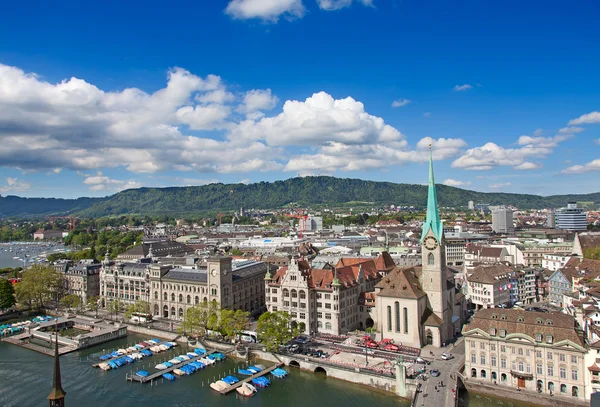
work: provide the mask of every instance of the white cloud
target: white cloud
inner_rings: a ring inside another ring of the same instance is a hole
[[[558,133],[561,134],[576,134],[581,132],[584,131],[584,128],[578,127],[565,127],[560,129],[559,129]]]
[[[278,102],[278,98],[272,94],[271,89],[262,90],[258,89],[248,91],[244,96],[243,102],[237,109],[239,112],[246,113],[248,119],[255,120],[264,116],[263,111],[273,109]]]
[[[409,104],[411,101],[407,99],[399,99],[393,101],[391,106],[392,108],[396,108],[404,106]]]
[[[422,115],[425,117],[430,117],[432,113],[430,112],[426,112]]]
[[[570,120],[568,124],[571,126],[575,125],[600,123],[600,111],[596,111],[586,114],[585,114],[576,119]]]
[[[593,141],[597,144],[600,144],[600,138]]]
[[[338,10],[343,8],[348,7],[352,4],[353,0],[317,0],[318,5],[322,10],[331,11]],[[373,6],[373,0],[358,0],[358,2],[366,6]]]
[[[472,182],[468,181],[467,182],[451,179],[447,179],[443,181],[444,186],[445,185],[455,187],[463,187],[470,186]]]
[[[252,181],[250,179],[246,178],[247,179],[243,179],[239,181],[239,183],[247,185],[248,184],[252,183]]]
[[[507,187],[513,185],[509,182],[506,182],[502,183],[490,184],[488,187],[491,189],[501,189],[505,187]]]
[[[458,168],[462,168],[468,170],[489,170],[496,167],[505,166],[510,166],[517,170],[532,170],[540,167],[540,165],[529,161],[531,159],[539,159],[547,157],[559,143],[572,136],[568,134],[562,135],[557,135],[553,137],[541,137],[541,128],[535,131],[533,136],[521,136],[517,142],[520,148],[505,148],[491,142],[489,142],[482,146],[469,149],[460,157],[453,162],[451,167]]]
[[[27,191],[31,188],[31,184],[12,177],[8,177],[4,179],[6,180],[6,185],[0,187],[0,193],[5,194],[10,193]]]
[[[584,165],[575,165],[564,169],[560,172],[567,174],[575,174],[594,171],[600,171],[600,159],[596,159]]]
[[[281,16],[289,19],[302,18],[306,11],[304,6],[302,0],[231,0],[225,9],[225,13],[236,19],[260,19],[266,22],[276,23]]]
[[[94,175],[89,175],[84,179],[83,183],[89,186],[89,189],[95,191],[118,191],[135,188],[139,188],[143,185],[136,181],[128,181],[113,179],[105,175],[101,172],[98,172]]]
[[[461,85],[454,85],[456,86],[452,89],[455,91],[464,91],[469,90],[473,88],[473,86],[469,84],[465,84]]]

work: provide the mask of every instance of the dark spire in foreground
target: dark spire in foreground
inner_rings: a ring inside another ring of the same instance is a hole
[[[53,388],[52,388],[51,392],[47,398],[49,401],[49,407],[64,407],[65,404],[64,401],[66,393],[62,388],[60,367],[58,345],[58,333],[57,322],[55,325],[56,327],[55,332],[56,336],[55,343],[54,368]]]

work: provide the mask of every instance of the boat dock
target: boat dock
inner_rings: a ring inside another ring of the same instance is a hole
[[[208,354],[201,355],[189,359],[174,365],[166,369],[157,372],[145,377],[139,376],[136,374],[126,375],[126,378],[128,381],[144,383],[151,381],[160,377],[162,377],[163,374],[172,372],[172,371],[192,362],[200,360],[200,359],[208,356]]]
[[[279,364],[273,365],[251,376],[245,378],[221,391],[220,392],[221,395],[225,395],[241,386],[245,383],[247,383],[256,378],[263,376],[272,371],[284,365],[280,363]]]
[[[29,342],[30,338],[30,334],[27,332],[19,334],[13,336],[1,339],[2,341],[16,345],[49,356],[54,356],[54,351],[51,346],[52,346],[52,342],[48,342],[49,346],[47,347],[32,343]],[[78,350],[78,348],[74,346],[70,345],[64,346],[59,346],[59,356],[73,352]],[[60,345],[60,339],[59,342]]]
[[[122,355],[120,356],[116,356],[105,360],[101,360],[101,361],[92,365],[93,368],[99,367],[102,363],[106,363],[113,360],[118,359],[118,358],[124,356],[128,356],[126,355]],[[132,351],[131,353],[141,352],[143,350],[147,350],[151,348],[152,347],[160,345],[164,343],[162,342],[159,343],[150,345],[139,349],[134,352]],[[123,349],[127,349],[127,346],[126,348]]]

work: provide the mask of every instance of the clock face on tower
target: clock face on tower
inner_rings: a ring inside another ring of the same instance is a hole
[[[424,241],[424,244],[425,248],[429,250],[433,250],[437,248],[438,247],[438,243],[436,239],[432,236],[428,236]]]
[[[217,276],[217,270],[213,268],[211,271],[212,276],[215,277]]]
[[[222,270],[223,275],[225,275],[225,277],[228,273],[228,272],[227,268],[226,268]]]

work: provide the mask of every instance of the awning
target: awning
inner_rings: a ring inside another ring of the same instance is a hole
[[[533,379],[533,374],[520,372],[511,370],[511,375],[525,379]]]
[[[588,366],[588,370],[593,372],[600,373],[600,367],[595,363],[589,367]]]

